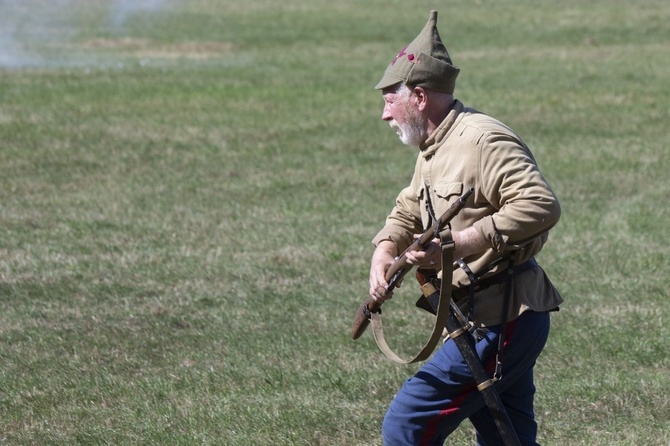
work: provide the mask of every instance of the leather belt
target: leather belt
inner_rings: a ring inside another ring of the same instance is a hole
[[[508,269],[506,269],[492,276],[482,279],[475,280],[474,291],[476,293],[485,289],[491,286],[503,283],[507,281],[509,277]],[[512,276],[515,276],[521,273],[534,268],[539,265],[533,257],[530,260],[512,267]],[[452,290],[452,297],[457,301],[470,295],[471,289],[469,285]]]

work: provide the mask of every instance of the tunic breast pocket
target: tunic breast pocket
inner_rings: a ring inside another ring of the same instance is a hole
[[[435,205],[435,210],[438,216],[442,215],[459,196],[463,194],[464,186],[462,182],[453,182],[444,181],[434,184],[433,190],[437,198]]]

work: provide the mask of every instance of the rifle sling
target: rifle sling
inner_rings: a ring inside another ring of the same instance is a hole
[[[409,364],[427,359],[432,353],[439,340],[448,320],[451,296],[451,285],[453,271],[451,267],[453,263],[454,242],[452,238],[450,228],[445,228],[439,235],[441,245],[442,265],[448,266],[442,270],[442,283],[447,285],[440,287],[440,298],[437,304],[436,317],[433,329],[430,338],[419,352],[412,359],[406,360],[402,358],[390,349],[384,337],[381,312],[375,312],[370,314],[370,319],[373,330],[374,337],[380,350],[390,359],[400,364]]]

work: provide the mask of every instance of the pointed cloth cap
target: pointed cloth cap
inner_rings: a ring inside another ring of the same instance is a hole
[[[401,50],[388,66],[382,78],[375,88],[381,90],[399,83],[403,82],[411,86],[419,86],[436,91],[450,94],[454,92],[456,78],[460,70],[454,66],[437,30],[437,11],[432,10],[429,19],[422,31],[411,43]]]

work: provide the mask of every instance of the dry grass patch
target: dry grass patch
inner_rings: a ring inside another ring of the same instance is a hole
[[[190,42],[168,43],[147,39],[126,37],[115,39],[102,38],[89,40],[71,46],[86,51],[107,51],[141,59],[147,58],[164,59],[172,60],[177,59],[208,60],[215,59],[230,54],[234,49],[234,45],[229,42]]]

